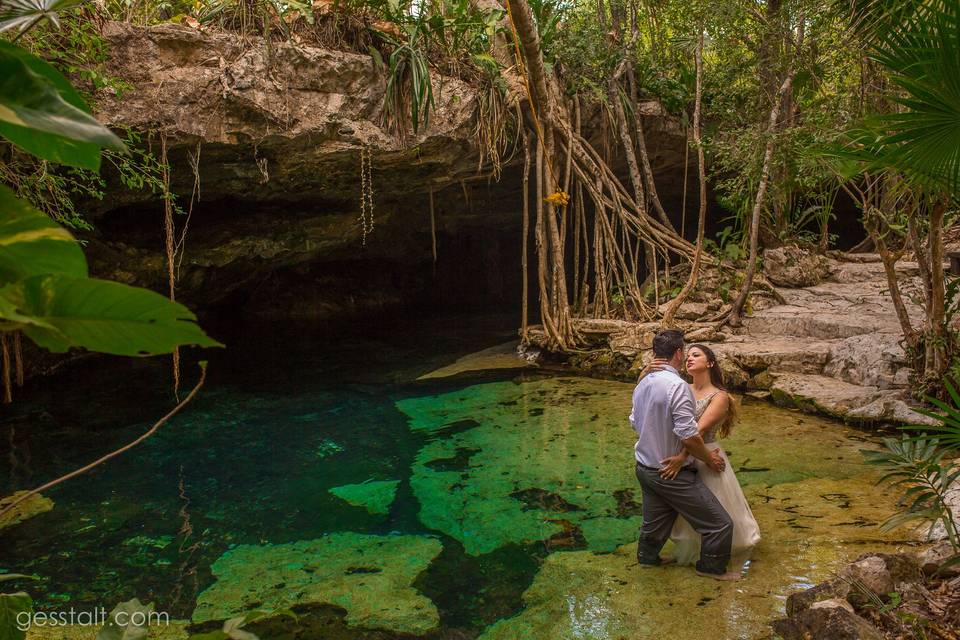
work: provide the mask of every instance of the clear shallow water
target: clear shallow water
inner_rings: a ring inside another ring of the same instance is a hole
[[[765,637],[766,625],[789,592],[822,579],[839,563],[868,549],[898,544],[875,527],[890,507],[856,451],[866,445],[861,434],[837,424],[756,403],[743,406],[743,420],[726,446],[765,534],[747,580],[734,587],[694,578],[689,568],[644,571],[634,566],[632,542],[639,522],[639,493],[630,462],[633,435],[625,421],[632,385],[531,371],[481,370],[428,381],[417,378],[470,352],[511,338],[510,318],[483,322],[450,320],[396,327],[365,337],[255,331],[234,338],[245,347],[213,356],[209,383],[194,403],[142,447],[50,493],[56,508],[0,534],[0,570],[36,573],[43,579],[27,588],[42,609],[107,606],[136,596],[203,630],[246,609],[295,606],[301,621],[269,621],[256,629],[262,637],[621,638],[656,632],[691,633],[697,627],[728,638]],[[107,362],[63,382],[60,388],[33,391],[0,425],[2,493],[33,486],[135,437],[169,406],[164,363]]]

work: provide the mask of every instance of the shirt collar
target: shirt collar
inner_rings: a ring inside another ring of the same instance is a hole
[[[661,366],[663,370],[671,371],[677,375],[679,375],[679,373],[677,369],[672,366],[668,364],[663,364]]]

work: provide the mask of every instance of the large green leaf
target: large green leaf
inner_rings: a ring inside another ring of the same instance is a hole
[[[21,592],[16,593],[6,593],[0,594],[0,640],[23,640],[25,636],[24,628],[28,622],[33,610],[32,600],[28,594]]]
[[[60,274],[76,277],[87,277],[87,264],[81,249],[71,234],[44,214],[20,199],[7,187],[0,185],[0,286],[31,276],[46,274]]]
[[[135,598],[129,601],[120,603],[110,612],[109,619],[97,634],[96,640],[140,640],[147,638],[149,623],[154,612],[154,603],[145,605]]]
[[[47,18],[55,27],[59,28],[59,12],[81,2],[83,0],[5,0],[0,6],[0,32],[12,29],[18,29],[22,31],[28,29],[41,19]]]
[[[18,146],[46,160],[92,170],[99,170],[101,147],[124,151],[125,147],[119,138],[90,115],[82,99],[65,78],[50,65],[16,46],[0,40],[0,134]]]
[[[81,347],[92,351],[128,356],[170,353],[176,346],[187,345],[209,347],[223,346],[207,336],[195,322],[195,316],[186,307],[152,291],[105,280],[54,275],[32,277],[0,288],[0,318],[19,324],[26,335],[39,345],[55,352],[62,352],[71,347]],[[3,317],[4,309],[14,308],[20,319]]]

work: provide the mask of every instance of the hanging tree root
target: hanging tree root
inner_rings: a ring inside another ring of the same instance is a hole
[[[7,505],[0,513],[0,518],[12,511],[20,504],[32,497],[91,470],[96,467],[132,449],[156,433],[158,429],[184,408],[196,395],[204,383],[206,375],[206,363],[200,363],[201,374],[197,383],[187,396],[165,415],[156,422],[149,430],[133,441],[116,450],[105,455],[89,464],[26,492],[16,500]]]

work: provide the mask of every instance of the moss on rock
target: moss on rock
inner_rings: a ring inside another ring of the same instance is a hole
[[[332,488],[328,491],[353,506],[363,507],[372,514],[384,514],[388,513],[395,496],[397,487],[399,484],[399,480],[387,480],[385,481],[370,481],[358,484],[344,485]]]
[[[334,605],[346,609],[346,621],[350,626],[381,629],[410,634],[424,634],[439,627],[439,615],[435,605],[411,586],[414,580],[443,549],[438,539],[421,536],[378,536],[347,532],[328,535],[318,539],[266,546],[242,545],[228,551],[211,566],[217,581],[199,595],[193,618],[194,622],[225,619],[240,615],[251,609],[275,610],[308,603]]]
[[[402,400],[396,406],[410,417],[411,429],[443,434],[446,426],[471,419],[477,426],[428,442],[418,454],[412,468],[411,486],[421,505],[420,519],[426,526],[443,532],[460,541],[470,555],[481,555],[512,543],[522,544],[547,540],[564,532],[579,540],[574,528],[580,528],[590,549],[607,550],[636,537],[636,520],[618,517],[617,491],[637,488],[630,459],[635,436],[627,420],[631,386],[603,380],[556,378],[523,383],[503,382],[476,385],[452,393]],[[454,458],[458,451],[473,450],[465,469],[429,464],[435,460]]]

